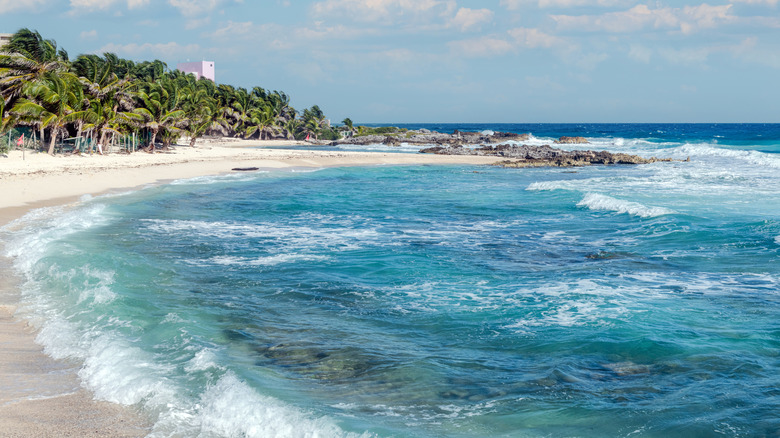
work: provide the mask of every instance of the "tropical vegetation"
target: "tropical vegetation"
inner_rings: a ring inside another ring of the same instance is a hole
[[[57,146],[65,144],[74,152],[94,151],[96,145],[121,144],[128,151],[142,148],[149,152],[168,147],[185,135],[193,147],[199,138],[214,135],[250,139],[338,139],[345,130],[333,127],[317,104],[298,113],[291,105],[289,96],[280,91],[270,91],[258,86],[248,89],[215,82],[176,70],[171,70],[160,60],[137,62],[121,58],[113,53],[80,55],[73,60],[53,40],[44,38],[37,32],[25,28],[18,30],[0,52],[0,135],[10,143],[17,140],[10,132],[25,132],[27,145],[33,137],[35,146],[53,154]]]

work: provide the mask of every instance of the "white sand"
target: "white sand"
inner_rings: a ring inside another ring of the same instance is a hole
[[[180,146],[167,153],[148,154],[144,152],[130,154],[48,156],[42,153],[11,151],[6,158],[0,157],[0,227],[33,208],[64,203],[86,194],[98,194],[113,190],[131,188],[178,179],[229,172],[236,167],[282,168],[289,167],[324,167],[393,164],[489,164],[500,160],[494,157],[448,156],[367,152],[336,152],[320,151],[314,146],[309,150],[280,150],[247,148],[261,143],[229,139],[218,141],[198,141],[196,148]],[[80,387],[76,374],[80,365],[55,361],[44,355],[40,346],[34,343],[34,330],[14,317],[15,304],[18,300],[18,290],[7,260],[0,259],[0,437],[139,437],[148,434],[148,420],[132,409],[92,400],[92,395]],[[284,141],[265,141],[263,146],[286,146],[301,143]]]
[[[233,147],[219,145],[190,148],[185,146],[178,146],[170,152],[99,155],[64,155],[52,156],[42,153],[23,153],[19,151],[11,151],[6,158],[0,158],[0,182],[3,194],[0,200],[0,209],[33,205],[38,202],[71,197],[86,194],[95,194],[114,189],[135,187],[160,181],[231,172],[232,168],[241,167],[280,168],[289,167],[321,167],[390,164],[489,164],[500,160],[496,157],[452,156],[367,152],[325,151],[317,150],[315,146],[308,150],[283,150],[236,147],[254,143],[235,141]],[[0,225],[3,218],[0,210]]]

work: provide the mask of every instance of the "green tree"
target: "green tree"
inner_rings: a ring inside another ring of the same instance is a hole
[[[0,50],[0,92],[7,105],[12,106],[14,101],[20,98],[24,87],[28,84],[34,83],[41,80],[48,74],[59,71],[63,71],[67,68],[68,58],[67,52],[57,49],[56,41],[44,39],[38,32],[23,28],[12,35],[9,42]]]
[[[190,146],[194,147],[197,139],[209,132],[218,132],[223,135],[227,132],[227,122],[224,118],[224,112],[217,99],[214,95],[214,85],[209,79],[202,79],[195,81],[194,77],[190,76],[178,79],[182,93],[181,107],[185,114],[184,122],[185,128],[190,138]]]
[[[153,154],[157,135],[162,130],[176,130],[180,124],[183,124],[185,115],[184,111],[178,108],[178,90],[172,86],[172,82],[166,81],[164,86],[161,82],[146,83],[146,90],[142,90],[137,93],[139,106],[131,111],[132,115],[127,118],[134,121],[137,125],[148,129],[151,133],[150,143],[147,151]]]
[[[74,110],[73,106],[79,102],[77,95],[74,91],[79,88],[80,84],[77,77],[70,73],[65,72],[47,75],[41,80],[27,84],[23,92],[26,97],[19,100],[13,108],[14,112],[20,115],[22,119],[39,123],[41,129],[49,128],[51,132],[50,144],[48,150],[49,155],[53,154],[57,138],[63,130],[66,123],[72,121]]]

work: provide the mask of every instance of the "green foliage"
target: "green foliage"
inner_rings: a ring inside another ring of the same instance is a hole
[[[342,137],[338,130],[334,128],[328,128],[330,129],[323,130],[320,134],[319,139],[322,140],[330,140],[332,141],[340,139]]]
[[[50,153],[58,138],[76,135],[78,144],[106,144],[108,138],[116,136],[134,136],[152,144],[161,139],[164,147],[173,142],[184,132],[189,136],[191,146],[202,135],[218,135],[260,139],[309,137],[327,139],[339,138],[339,132],[332,127],[317,104],[299,114],[290,104],[290,97],[283,92],[254,87],[250,90],[225,84],[216,84],[205,78],[197,80],[191,75],[171,69],[160,60],[137,62],[123,59],[112,53],[80,55],[71,62],[66,52],[58,48],[55,41],[45,39],[36,31],[20,29],[0,53],[0,86],[2,122],[0,132],[16,126],[23,126],[37,130],[42,143],[44,135],[51,142]]]

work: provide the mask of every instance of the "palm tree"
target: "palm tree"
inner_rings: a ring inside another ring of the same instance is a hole
[[[178,108],[178,97],[177,90],[171,81],[167,81],[164,86],[159,82],[149,83],[146,91],[142,90],[137,93],[140,106],[132,110],[132,116],[127,117],[129,121],[133,121],[138,125],[150,130],[151,136],[148,152],[154,153],[156,137],[161,130],[177,130],[179,125],[183,123],[185,115],[184,111]]]
[[[73,105],[78,103],[78,98],[74,92],[80,85],[76,76],[70,73],[64,72],[63,73],[46,75],[42,80],[26,84],[24,91],[25,97],[20,99],[13,108],[14,112],[20,115],[23,120],[32,121],[37,121],[41,130],[51,128],[51,138],[48,153],[53,156],[56,141],[65,124],[71,121],[71,114],[74,113]]]
[[[348,137],[352,137],[354,135],[355,131],[354,125],[352,120],[350,118],[346,118],[341,122],[344,126],[345,129],[341,132],[347,132],[346,136]]]
[[[231,121],[231,126],[234,136],[246,136],[247,124],[249,118],[249,113],[251,109],[252,102],[249,94],[245,88],[237,88],[232,94],[230,104],[227,108],[227,119]]]
[[[286,138],[293,140],[297,138],[296,136],[300,131],[301,122],[298,118],[293,118],[284,124],[283,127],[286,134]]]
[[[13,115],[10,111],[6,111],[6,105],[4,100],[0,99],[0,133],[5,133],[9,128],[15,124],[15,121]]]
[[[38,32],[23,28],[12,35],[9,42],[0,50],[0,92],[7,105],[12,106],[14,101],[20,97],[26,84],[37,82],[49,73],[66,70],[68,55],[63,49],[57,50],[56,41],[43,39]]]
[[[305,109],[303,115],[303,122],[302,127],[304,134],[313,135],[316,140],[325,128],[329,125],[321,109],[316,104],[309,109]]]
[[[165,78],[168,71],[167,64],[159,60],[156,60],[151,62],[147,61],[132,65],[132,67],[128,73],[129,75],[149,83],[159,81]]]
[[[201,79],[197,81],[189,74],[179,79],[182,92],[181,108],[185,113],[185,128],[190,137],[190,146],[194,147],[197,139],[209,131],[215,131],[225,134],[227,122],[224,118],[224,113],[217,99],[211,95],[214,89],[213,82],[207,79]]]
[[[250,115],[248,121],[248,125],[245,132],[245,138],[251,137],[255,132],[259,132],[259,137],[262,141],[267,138],[267,133],[271,128],[275,121],[275,116],[273,112],[273,108],[269,105],[266,105],[261,108],[255,108],[250,111]]]
[[[20,124],[34,127],[41,131],[41,141],[46,130],[51,134],[49,152],[53,154],[55,142],[66,132],[75,132],[77,140],[85,135],[105,144],[107,137],[114,134],[126,134],[142,127],[150,138],[149,152],[153,152],[156,141],[161,138],[165,147],[175,140],[182,127],[190,134],[192,146],[200,136],[212,133],[234,136],[269,138],[280,136],[291,138],[307,133],[317,138],[336,135],[318,105],[306,110],[299,116],[285,93],[254,87],[249,90],[192,78],[177,71],[170,71],[165,63],[158,60],[135,63],[110,53],[100,55],[81,55],[71,64],[65,51],[58,49],[55,41],[42,38],[37,32],[21,28],[0,51],[0,131]]]

